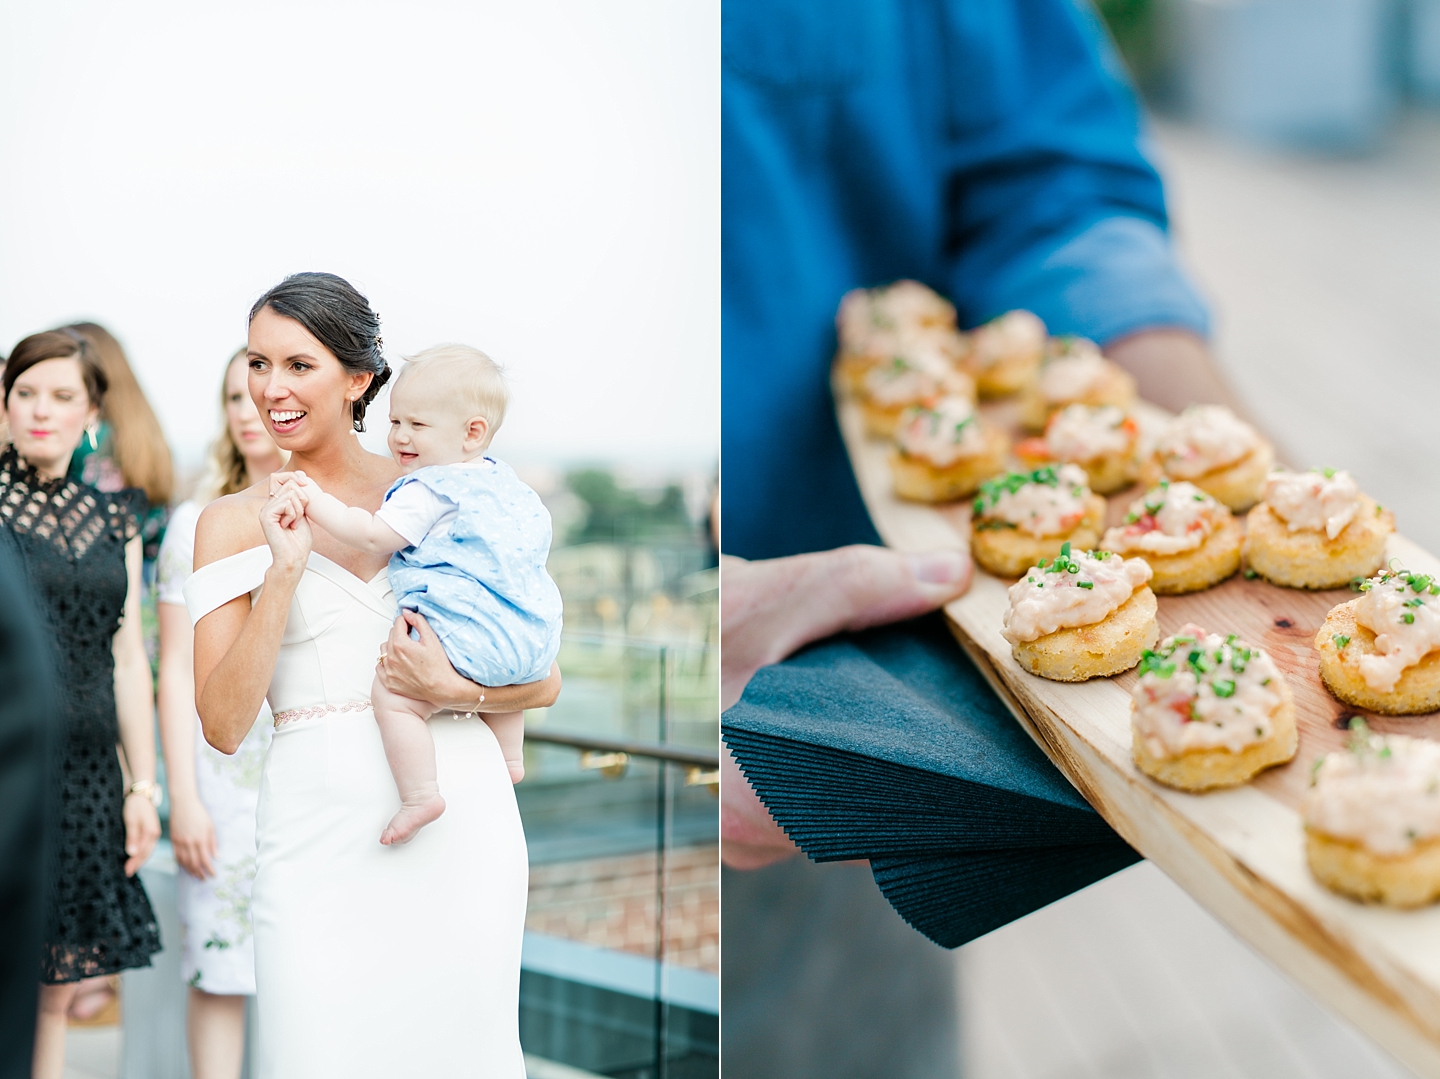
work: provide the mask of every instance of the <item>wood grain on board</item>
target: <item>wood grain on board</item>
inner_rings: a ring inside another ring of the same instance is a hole
[[[1440,1078],[1440,908],[1400,911],[1355,903],[1318,886],[1306,868],[1298,807],[1315,757],[1342,746],[1344,721],[1358,712],[1334,699],[1320,682],[1312,640],[1331,607],[1354,596],[1347,590],[1304,593],[1237,576],[1213,589],[1187,596],[1159,597],[1159,627],[1162,638],[1189,621],[1221,633],[1235,633],[1270,652],[1295,694],[1300,740],[1296,759],[1240,788],[1195,796],[1167,788],[1138,773],[1130,759],[1130,693],[1135,673],[1077,684],[1053,683],[1022,671],[1000,633],[1009,583],[977,570],[971,589],[945,609],[956,639],[1034,740],[1117,831],[1251,945],[1422,1075]],[[886,444],[867,438],[858,406],[840,397],[837,414],[857,480],[875,524],[886,545],[909,552],[969,546],[969,502],[937,507],[899,501],[892,491]],[[1375,729],[1440,737],[1439,713],[1416,717],[1366,717]],[[1388,552],[1408,568],[1440,574],[1440,561],[1397,535]],[[982,406],[985,421],[1014,427],[1013,403]],[[1110,523],[1117,523],[1138,491],[1130,489],[1109,498]],[[1166,414],[1142,405],[1141,425],[1161,424]]]

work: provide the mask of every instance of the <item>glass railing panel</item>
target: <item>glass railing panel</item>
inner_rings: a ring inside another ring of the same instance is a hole
[[[718,1074],[718,955],[719,933],[718,812],[714,768],[718,734],[718,679],[713,650],[706,642],[662,642],[567,631],[561,661],[566,687],[555,707],[527,715],[526,779],[517,790],[530,848],[531,884],[522,990],[522,1042],[533,1059],[542,1059],[617,1079],[711,1079]],[[624,752],[545,743],[538,738],[576,736],[628,749]],[[649,756],[677,750],[688,758],[677,762]]]

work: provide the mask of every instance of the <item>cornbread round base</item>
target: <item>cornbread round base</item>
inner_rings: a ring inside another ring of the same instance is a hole
[[[1371,689],[1364,679],[1358,662],[1362,655],[1377,654],[1374,632],[1356,622],[1355,610],[1359,600],[1352,600],[1332,608],[1313,643],[1319,655],[1319,671],[1322,680],[1331,693],[1341,701],[1362,710],[1391,715],[1415,715],[1440,710],[1440,650],[1432,650],[1415,665],[1405,668],[1391,691],[1383,693]],[[1342,648],[1336,637],[1348,639]]]
[[[1243,784],[1265,769],[1291,760],[1297,751],[1298,739],[1293,698],[1288,686],[1281,682],[1282,700],[1272,714],[1272,731],[1270,736],[1235,753],[1224,747],[1192,750],[1173,757],[1159,758],[1150,754],[1138,732],[1132,736],[1132,757],[1138,769],[1155,780],[1181,790],[1198,792]]]
[[[983,569],[996,576],[1013,578],[1018,577],[1042,559],[1051,559],[1059,555],[1063,544],[1069,542],[1075,550],[1092,550],[1099,542],[1106,510],[1106,503],[1102,497],[1092,494],[1086,504],[1084,516],[1070,532],[1061,535],[1038,537],[1013,527],[984,528],[984,517],[972,522],[971,548],[975,562]]]
[[[1228,515],[1223,524],[1196,549],[1169,555],[1162,555],[1141,551],[1119,552],[1126,557],[1140,557],[1149,564],[1154,574],[1149,584],[1156,595],[1176,595],[1196,592],[1212,587],[1234,575],[1240,567],[1243,531],[1237,519]]]
[[[863,392],[863,383],[865,376],[878,362],[875,356],[855,353],[844,353],[836,357],[832,371],[832,384],[845,396],[860,396]]]
[[[1440,838],[1418,842],[1408,855],[1383,856],[1372,853],[1361,844],[1336,839],[1306,829],[1306,854],[1310,870],[1317,880],[1332,890],[1364,902],[1376,902],[1400,908],[1413,908],[1428,904],[1440,897]]]
[[[879,406],[867,400],[862,403],[862,412],[865,422],[866,431],[870,436],[881,439],[893,438],[898,427],[900,416],[911,403],[907,403],[891,406]]]
[[[1290,588],[1321,589],[1343,587],[1356,577],[1370,577],[1384,565],[1387,538],[1395,531],[1393,514],[1380,508],[1371,498],[1361,495],[1357,514],[1333,540],[1320,531],[1304,530],[1293,532],[1263,501],[1247,514],[1247,533],[1244,545],[1244,557],[1248,566],[1271,583]]]
[[[1104,455],[1089,461],[1077,462],[1086,472],[1091,489],[1098,494],[1111,494],[1132,484],[1136,478],[1138,469],[1133,453],[1115,453]]]
[[[1137,399],[1136,385],[1132,376],[1112,362],[1106,361],[1104,372],[1086,393],[1077,398],[1053,403],[1040,393],[1038,378],[1026,388],[1021,399],[1019,421],[1024,428],[1033,432],[1043,431],[1051,415],[1072,403],[1080,403],[1092,406],[1112,405],[1128,411]]]
[[[1041,352],[1036,352],[1030,355],[1006,357],[987,368],[972,371],[980,398],[992,398],[1005,396],[1018,392],[1034,381],[1040,364]]]
[[[1009,437],[999,428],[982,427],[986,440],[986,449],[976,456],[963,458],[948,466],[936,466],[919,457],[913,457],[897,449],[891,455],[890,460],[896,496],[910,500],[931,503],[954,501],[974,494],[982,482],[1003,471],[1009,447]]]
[[[1126,602],[1101,621],[1090,625],[1061,629],[1032,641],[1012,645],[1012,653],[1017,662],[1030,673],[1055,681],[1078,682],[1116,674],[1135,666],[1145,650],[1154,646],[1158,637],[1156,597],[1148,586],[1140,586]]]

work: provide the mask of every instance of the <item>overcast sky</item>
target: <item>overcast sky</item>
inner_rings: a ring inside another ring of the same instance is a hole
[[[509,368],[514,402],[495,450],[520,462],[606,461],[683,469],[714,465],[718,446],[719,266],[718,4],[704,0],[516,0],[512,4],[306,0],[272,3],[51,0],[0,5],[0,351],[35,330],[86,317],[101,322],[121,338],[181,461],[193,466],[217,428],[221,366],[243,339],[251,301],[288,272],[318,268],[341,274],[363,290],[381,316],[391,359],[447,339],[481,346]]]

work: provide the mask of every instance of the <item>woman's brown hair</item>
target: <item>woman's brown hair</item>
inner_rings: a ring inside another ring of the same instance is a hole
[[[171,500],[174,488],[174,472],[172,458],[161,427],[137,380],[119,343],[107,330],[95,323],[83,322],[64,327],[60,332],[69,331],[78,334],[87,341],[108,381],[109,389],[101,406],[103,419],[109,426],[113,443],[113,456],[127,486],[143,488],[151,506],[163,506]]]
[[[227,362],[222,375],[220,393],[221,415],[221,429],[209,452],[205,472],[196,489],[195,500],[203,505],[217,498],[245,490],[249,485],[247,463],[231,434],[226,411],[226,383],[231,365],[248,354],[243,346]]]
[[[7,407],[11,391],[19,376],[31,367],[51,359],[75,359],[79,362],[82,378],[90,403],[98,408],[103,408],[110,382],[93,346],[78,332],[67,330],[56,330],[32,334],[17,343],[4,369],[3,382],[4,401]]]

